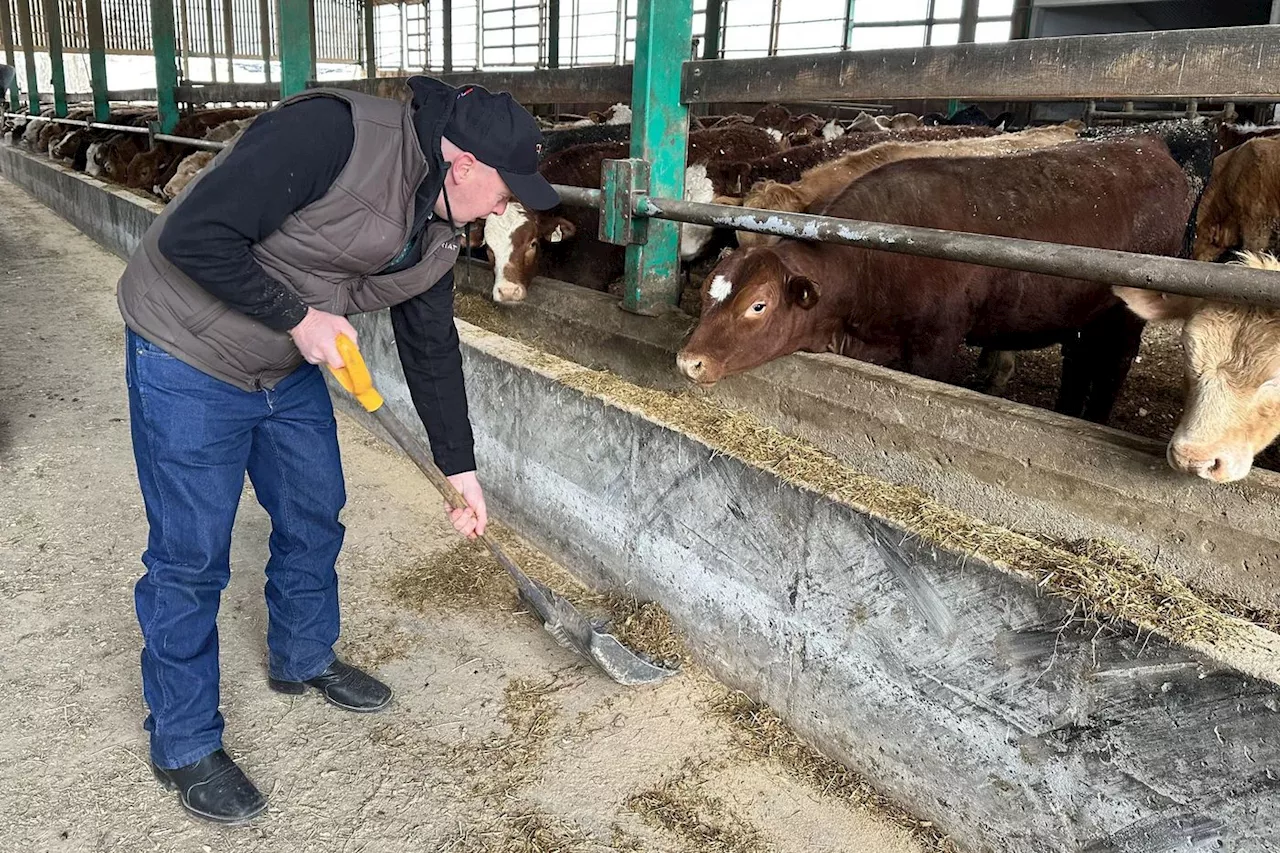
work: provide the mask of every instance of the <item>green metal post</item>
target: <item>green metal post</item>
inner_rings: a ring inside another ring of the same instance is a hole
[[[649,162],[648,192],[656,197],[683,198],[688,132],[688,109],[680,100],[682,67],[692,36],[692,0],[639,0],[638,7],[632,98],[633,121],[630,155]],[[652,314],[679,302],[680,288],[677,223],[649,218],[643,225],[643,242],[626,247],[626,283],[622,307],[639,314]],[[606,195],[624,190],[605,184]]]
[[[104,122],[108,121],[110,114],[106,60],[106,43],[101,0],[86,0],[85,4],[91,83],[93,95],[95,119]]]
[[[155,60],[157,87],[157,98],[160,132],[171,133],[178,121],[177,93],[178,79],[177,42],[173,0],[151,0],[151,23],[152,45]]]
[[[842,50],[849,50],[851,46],[854,22],[854,9],[856,0],[846,0],[846,7],[844,23],[844,28],[842,44]]]
[[[453,25],[452,0],[442,0],[442,21],[443,71],[450,74],[453,69],[452,34]],[[552,9],[558,9],[558,0],[551,0]]]
[[[26,71],[26,79],[28,95],[28,110],[30,115],[40,115],[40,104],[37,79],[30,0],[17,0],[17,5],[19,32],[24,54]]]
[[[8,0],[0,0],[0,41],[3,47],[5,59],[5,64],[16,68],[14,55],[13,26]],[[15,74],[9,90],[9,106],[12,111],[17,112],[20,108],[20,92]]]
[[[305,90],[308,80],[313,76],[312,57],[312,38],[311,5],[309,0],[279,0],[278,28],[281,62],[281,99],[286,98]]]
[[[55,103],[55,116],[66,117],[68,112],[66,93],[62,35],[60,13],[58,0],[43,0],[46,33],[51,65],[51,72]]]
[[[264,80],[269,85],[272,81],[271,59],[272,55],[270,8],[268,0],[259,0],[259,16],[260,38],[264,67]]]

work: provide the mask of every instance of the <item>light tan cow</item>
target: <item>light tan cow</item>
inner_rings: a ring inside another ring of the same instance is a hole
[[[1218,482],[1241,480],[1250,471],[1254,457],[1280,435],[1280,310],[1214,301],[1138,289],[1118,287],[1113,290],[1138,315],[1149,320],[1184,320],[1183,341],[1186,388],[1184,411],[1167,450],[1167,460],[1174,469]],[[1244,252],[1236,263],[1280,273],[1280,263],[1274,255]]]
[[[1271,250],[1280,232],[1280,137],[1263,137],[1249,140],[1215,158],[1210,181],[1199,207],[1193,256],[1197,260],[1215,262],[1226,252],[1236,249],[1258,252]]]
[[[1018,132],[988,137],[922,142],[886,142],[846,154],[806,170],[798,181],[788,184],[765,180],[751,189],[742,203],[744,207],[797,212],[809,211],[815,205],[833,198],[852,182],[881,165],[908,159],[947,157],[1001,156],[1023,151],[1050,147],[1077,139],[1080,123],[1032,128]],[[744,247],[776,244],[782,237],[739,231],[737,235],[739,245]]]

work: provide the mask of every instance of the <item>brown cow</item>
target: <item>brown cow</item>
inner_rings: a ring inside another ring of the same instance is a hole
[[[1272,249],[1280,232],[1280,138],[1263,137],[1253,139],[1218,156],[1213,162],[1212,174],[1198,211],[1193,258],[1204,261],[1217,261],[1231,251],[1241,249],[1256,252]]]
[[[844,246],[786,240],[776,246],[740,250],[722,261],[704,281],[701,320],[677,359],[687,378],[704,385],[796,351],[835,351],[938,379],[949,379],[962,343],[1011,351],[1064,343],[1063,381],[1057,408],[1065,413],[1105,421],[1138,347],[1142,325],[1104,285],[1029,273]],[[820,211],[826,215],[1174,256],[1181,247],[1190,208],[1185,175],[1161,140],[1150,137],[1123,141],[1079,142],[1002,157],[909,160],[881,166],[850,186]]]
[[[958,157],[1003,156],[1022,151],[1046,148],[1076,139],[1079,126],[1065,124],[1037,128],[985,138],[921,142],[886,142],[846,154],[805,171],[798,181],[788,184],[767,181],[753,187],[741,204],[746,207],[795,212],[804,212],[833,198],[853,181],[882,165],[903,160],[934,157]],[[748,232],[737,232],[738,243],[742,246],[771,245],[783,238]]]
[[[857,133],[838,135],[827,141],[798,146],[754,160],[716,160],[708,163],[708,176],[716,187],[723,187],[726,194],[742,196],[757,182],[768,180],[790,183],[799,179],[805,170],[848,152],[857,151],[890,141],[909,142],[988,137],[998,133],[991,128],[972,126],[940,126],[874,133]]]
[[[1116,287],[1115,291],[1135,313],[1147,320],[1185,320],[1183,335],[1186,388],[1184,412],[1167,449],[1167,459],[1172,468],[1220,483],[1242,479],[1250,471],[1254,457],[1280,436],[1280,310],[1206,300],[1146,290]],[[1280,273],[1280,263],[1275,256],[1241,253],[1239,264]]]

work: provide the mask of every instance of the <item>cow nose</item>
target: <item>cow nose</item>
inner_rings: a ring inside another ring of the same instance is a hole
[[[1216,482],[1226,482],[1241,478],[1245,474],[1235,470],[1241,466],[1234,465],[1228,454],[1217,452],[1210,446],[1200,446],[1174,441],[1168,447],[1167,456],[1169,463],[1174,469]]]
[[[677,364],[679,369],[686,377],[695,382],[699,382],[703,381],[706,373],[705,358],[699,355],[680,353],[677,357]]]
[[[504,303],[519,302],[524,300],[526,296],[526,288],[519,283],[503,281],[495,285],[494,294],[495,302]]]

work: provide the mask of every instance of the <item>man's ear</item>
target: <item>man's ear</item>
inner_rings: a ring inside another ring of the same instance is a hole
[[[1199,298],[1167,293],[1151,290],[1116,286],[1111,289],[1138,316],[1149,321],[1184,319],[1189,318],[1204,301]]]
[[[810,309],[816,305],[820,296],[818,284],[805,276],[789,276],[786,282],[786,292],[791,302],[804,309]]]
[[[565,217],[554,216],[545,218],[540,227],[540,237],[547,242],[557,243],[575,236],[577,227]]]

